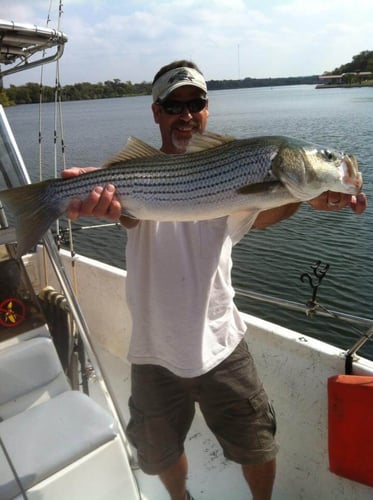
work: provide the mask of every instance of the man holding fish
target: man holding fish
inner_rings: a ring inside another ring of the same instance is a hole
[[[129,402],[131,417],[127,431],[128,437],[137,449],[139,465],[146,473],[159,475],[172,500],[192,499],[186,485],[188,466],[184,448],[184,441],[193,419],[195,401],[199,404],[208,425],[222,446],[225,456],[241,465],[244,476],[255,500],[270,500],[275,476],[275,463],[278,447],[275,438],[275,416],[271,405],[258,377],[244,338],[246,328],[233,302],[234,293],[230,277],[232,248],[250,228],[264,228],[293,215],[300,206],[302,195],[289,197],[290,202],[272,207],[246,210],[242,208],[235,213],[206,220],[179,221],[140,220],[123,214],[123,202],[117,194],[115,184],[109,183],[95,187],[87,198],[70,200],[67,212],[72,220],[82,215],[119,219],[128,230],[127,257],[127,294],[133,322],[129,359],[132,364],[132,394]],[[191,61],[177,61],[162,68],[154,78],[152,111],[155,122],[159,125],[162,141],[161,152],[171,155],[186,153],[194,135],[205,131],[209,114],[206,82],[200,70]],[[344,167],[345,182],[359,184],[354,191],[338,192],[329,189],[308,201],[315,209],[333,211],[349,207],[357,214],[363,213],[367,205],[365,194],[359,193],[361,179],[354,169],[353,160],[346,157]],[[90,167],[68,169],[62,176],[69,178],[95,170]],[[209,141],[226,144],[231,140],[210,134],[199,149],[210,148]],[[263,177],[263,181],[241,189],[241,196],[261,188],[268,179]],[[268,189],[278,190],[276,178],[267,183]],[[292,146],[288,149],[292,156],[297,148]],[[281,161],[275,167],[281,170]]]

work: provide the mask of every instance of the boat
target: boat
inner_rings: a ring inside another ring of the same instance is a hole
[[[126,424],[129,418],[127,403],[130,391],[130,366],[126,358],[131,331],[131,319],[126,303],[126,271],[60,248],[55,234],[49,230],[34,250],[20,258],[16,256],[17,239],[10,215],[0,207],[0,499],[58,500],[91,498],[97,500],[159,500],[167,498],[167,494],[157,477],[145,475],[138,467],[135,453],[126,437]],[[357,351],[373,334],[373,320],[337,313],[345,319],[346,332],[354,322],[363,325],[366,333],[347,351],[252,315],[241,313],[248,328],[246,339],[264,384],[276,410],[280,449],[273,499],[365,500],[373,497],[373,450],[370,426],[373,403],[373,362],[358,355]],[[197,408],[196,416],[186,440],[186,452],[190,461],[189,488],[196,500],[239,500],[248,498],[248,489],[238,465],[226,460]],[[68,37],[52,29],[0,21],[0,63],[5,66],[4,76],[12,73],[11,64],[18,71],[47,62],[42,58],[29,62],[40,50],[53,50],[47,60],[54,61],[60,57]],[[8,188],[31,182],[3,107],[0,111],[0,159],[1,181]],[[238,289],[236,293],[273,303],[274,307],[302,309],[308,314],[328,314],[318,304],[317,291],[327,271],[321,263],[314,263],[312,272],[303,276],[311,285],[309,304],[298,304]]]

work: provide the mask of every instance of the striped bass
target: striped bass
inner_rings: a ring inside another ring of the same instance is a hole
[[[165,154],[135,138],[129,138],[125,148],[103,165],[101,169],[72,178],[54,179],[7,190],[0,191],[0,199],[14,212],[18,247],[18,255],[22,255],[37,243],[53,222],[65,212],[72,199],[87,197],[96,185],[114,184],[116,194],[122,205],[122,214],[136,219],[166,221],[185,221],[217,218],[239,211],[260,211],[299,201],[309,200],[328,190],[344,193],[357,194],[363,185],[355,157],[328,150],[302,140],[281,136],[255,137],[241,140],[209,133],[194,135],[187,150],[189,154],[175,155]]]

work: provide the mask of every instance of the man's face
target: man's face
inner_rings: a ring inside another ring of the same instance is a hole
[[[162,139],[162,145],[161,150],[166,153],[171,154],[184,153],[193,133],[198,132],[202,132],[205,130],[209,113],[208,110],[208,102],[202,111],[192,113],[185,105],[181,113],[175,115],[171,114],[167,114],[165,110],[158,104],[153,103],[152,108],[155,122],[159,125]],[[196,98],[204,97],[204,93],[196,87],[190,86],[182,86],[172,92],[167,98],[176,101],[189,101]]]

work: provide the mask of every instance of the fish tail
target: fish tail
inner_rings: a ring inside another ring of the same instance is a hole
[[[51,181],[45,181],[39,183],[26,185],[16,188],[5,190],[0,192],[0,198],[14,215],[17,241],[17,257],[19,257],[36,245],[50,226],[64,211],[62,203],[52,198],[49,187]]]

